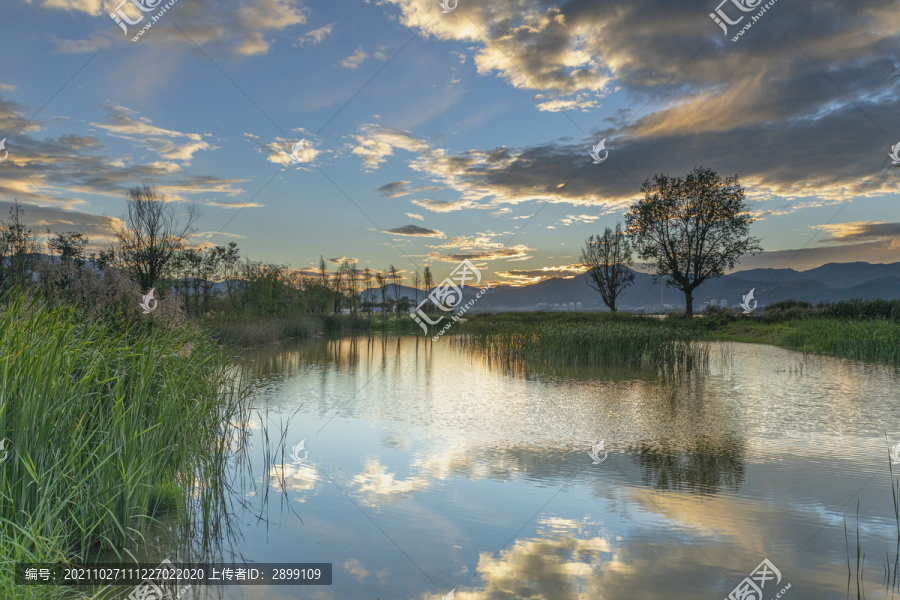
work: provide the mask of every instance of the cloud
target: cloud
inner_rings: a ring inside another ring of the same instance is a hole
[[[490,4],[468,3],[455,11],[460,18],[434,19],[430,0],[386,0],[399,9],[400,23],[425,35],[466,45],[480,75],[495,75],[516,88],[537,91],[538,110],[593,110],[612,89],[631,99],[632,107],[610,114],[599,129],[573,139],[554,140],[519,148],[473,149],[456,153],[429,148],[410,163],[413,168],[459,193],[462,200],[499,205],[533,201],[598,207],[616,213],[639,196],[640,183],[658,173],[683,174],[702,163],[724,174],[739,173],[753,203],[774,199],[807,200],[791,206],[788,211],[893,193],[896,182],[878,172],[888,148],[873,147],[871,135],[893,123],[897,94],[889,75],[900,59],[898,48],[900,19],[885,4],[870,0],[853,3],[829,3],[788,40],[777,30],[755,29],[741,40],[744,52],[729,52],[731,44],[711,20],[696,19],[711,10],[705,0],[673,4],[650,0],[636,0],[625,9],[578,0],[552,6],[539,0],[499,0]],[[589,146],[606,136],[612,162],[601,166],[585,165]],[[790,6],[778,5],[783,19],[801,19]],[[847,135],[843,132],[864,130],[869,134]],[[819,67],[828,64],[827,78]]]
[[[412,213],[404,213],[407,217],[423,221],[425,220],[424,216],[418,214]]]
[[[567,226],[576,223],[591,223],[601,218],[600,216],[594,215],[568,215],[564,218],[559,221],[561,223]]]
[[[307,44],[314,45],[323,41],[327,36],[331,35],[333,29],[334,23],[309,31],[298,39],[298,43],[301,47]]]
[[[222,48],[236,56],[250,56],[266,54],[274,43],[268,35],[307,22],[306,10],[299,5],[298,0],[250,0],[226,7],[206,0],[180,0],[170,9],[178,20],[179,28],[167,27],[154,27],[146,32],[144,39],[152,39],[162,43],[178,44],[189,50],[193,50],[193,44],[214,49]],[[123,41],[123,32],[106,16],[120,4],[113,0],[42,0],[42,7],[83,12],[104,19],[85,40],[54,39],[60,52],[92,52]],[[134,20],[145,15],[129,2],[121,10]],[[129,33],[133,35],[144,23],[129,27]]]
[[[354,69],[358,67],[370,55],[363,51],[361,46],[359,46],[354,53],[342,60],[340,64],[345,68]],[[375,52],[370,56],[380,60],[387,60],[387,56],[384,51],[385,47],[380,45]]]
[[[576,263],[567,265],[553,266],[534,269],[526,269],[498,271],[494,274],[508,280],[515,286],[524,285],[531,285],[547,279],[563,276],[573,276],[582,273],[586,270],[582,265]]]
[[[372,124],[362,125],[359,134],[351,136],[356,142],[356,146],[352,149],[352,154],[362,157],[365,167],[370,170],[377,169],[389,156],[393,156],[394,147],[415,153],[427,151],[429,146],[408,132],[387,128]]]
[[[443,254],[436,252],[432,252],[428,253],[429,260],[436,261],[457,263],[464,260],[477,261],[502,260],[523,260],[533,258],[528,253],[534,250],[524,245],[517,245],[509,248],[503,247],[499,248],[467,253]]]
[[[345,68],[354,69],[358,67],[369,55],[363,51],[361,47],[358,47],[354,53],[342,60],[340,64]]]
[[[473,236],[454,236],[447,242],[443,244],[429,247],[437,249],[458,249],[462,250],[479,249],[495,249],[504,248],[505,244],[501,242],[496,242],[491,239],[497,237],[503,234],[489,232],[480,234]]]
[[[446,237],[444,233],[437,230],[425,228],[410,224],[405,226],[388,230],[385,232],[399,235],[421,237]]]
[[[136,112],[124,107],[115,105],[107,105],[109,113],[107,118],[112,123],[103,123],[91,122],[90,126],[99,128],[116,137],[130,141],[156,152],[160,157],[173,161],[181,161],[185,165],[189,165],[195,153],[201,150],[215,149],[204,139],[202,134],[194,133],[187,133],[166,129],[153,125],[151,120],[145,117],[140,117]]]
[[[239,200],[233,201],[219,201],[207,200],[202,204],[208,206],[226,209],[258,208],[266,206],[256,202],[248,202]]]
[[[113,230],[109,226],[107,219],[102,216],[79,211],[70,205],[65,207],[64,211],[45,200],[41,204],[19,201],[19,206],[22,211],[26,225],[42,231],[49,229],[53,234],[67,232],[83,232],[89,239],[88,252],[96,252],[107,247],[116,240]],[[0,201],[0,216],[5,220],[14,202]]]
[[[187,196],[199,194],[237,196],[244,192],[239,186],[244,180],[222,178],[201,174],[183,174],[182,169],[197,150],[214,148],[200,134],[180,132],[159,127],[130,110],[120,107],[111,107],[111,123],[92,123],[99,131],[98,135],[61,134],[54,138],[46,136],[39,139],[30,135],[42,130],[45,124],[36,120],[25,126],[26,119],[23,115],[32,114],[35,109],[0,99],[0,131],[22,131],[8,136],[6,146],[10,153],[0,183],[0,196],[41,205],[55,205],[67,211],[74,208],[83,210],[87,203],[83,196],[94,195],[121,198],[138,181],[153,181],[170,201],[185,201]],[[103,142],[113,142],[118,145],[129,144],[135,149],[149,148],[164,160],[136,162],[128,148],[110,151]]]
[[[271,163],[285,165],[295,165],[301,163],[310,163],[314,162],[321,151],[316,149],[311,141],[305,138],[301,140],[295,139],[293,140],[277,137],[272,142],[260,145],[257,150],[261,153],[267,153],[266,160]]]
[[[894,222],[857,221],[837,224],[828,224],[820,228],[831,234],[831,237],[820,239],[818,243],[829,244],[856,244],[861,242],[878,241],[891,241],[895,246],[900,247],[900,223]]]
[[[411,202],[432,212],[441,213],[452,212],[465,209],[478,207],[478,203],[467,200],[445,201],[439,201],[428,199],[414,200]]]
[[[396,181],[384,185],[375,190],[383,196],[390,198],[400,197],[411,193],[408,185],[411,181]]]

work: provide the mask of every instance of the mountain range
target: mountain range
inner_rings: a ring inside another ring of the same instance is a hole
[[[865,262],[847,263],[831,263],[806,271],[790,269],[753,269],[735,272],[703,283],[694,292],[694,309],[696,313],[714,299],[719,306],[724,299],[728,307],[735,308],[752,288],[759,307],[789,299],[805,301],[814,304],[859,298],[866,299],[900,299],[900,262],[888,264],[873,264]],[[585,310],[605,310],[600,294],[587,285],[587,274],[566,278],[552,278],[527,286],[493,286],[469,310],[473,312],[512,310],[564,310],[578,308]],[[617,309],[629,311],[670,310],[684,307],[684,294],[675,288],[665,286],[662,280],[655,285],[651,275],[635,271],[634,284],[626,289],[618,298]],[[415,290],[407,286],[399,286],[398,296],[415,299]],[[464,291],[464,301],[473,299],[478,290],[468,287]],[[424,292],[419,290],[418,296],[420,303],[424,298]],[[388,295],[394,296],[394,285],[389,288]]]

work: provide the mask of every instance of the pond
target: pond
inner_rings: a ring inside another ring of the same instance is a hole
[[[884,568],[896,559],[898,532],[892,493],[889,449],[900,441],[900,373],[895,369],[803,354],[764,345],[715,343],[708,369],[672,380],[634,372],[582,368],[568,372],[516,371],[486,361],[446,339],[434,343],[415,337],[319,339],[261,349],[245,355],[254,391],[247,460],[254,465],[252,476],[236,477],[233,483],[232,536],[227,545],[235,560],[264,563],[293,562],[333,563],[332,586],[232,586],[194,591],[195,596],[250,599],[441,600],[457,587],[455,600],[698,599],[722,600],[755,571],[765,597],[813,600],[857,597],[857,536],[865,558],[860,579],[870,597],[889,597]]]

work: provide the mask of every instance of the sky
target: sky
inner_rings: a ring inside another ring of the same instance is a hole
[[[153,182],[182,216],[191,203],[203,208],[190,244],[204,246],[235,242],[250,259],[309,269],[323,257],[335,267],[343,259],[381,271],[392,263],[405,275],[429,265],[439,282],[464,258],[478,266],[485,282],[520,285],[578,273],[580,250],[589,236],[623,221],[629,205],[641,198],[641,183],[657,174],[684,176],[696,165],[739,177],[764,252],[744,258],[736,270],[759,267],[810,269],[832,261],[900,262],[900,168],[889,155],[899,142],[900,2],[819,0],[814,10],[796,0],[656,0],[547,2],[539,0],[403,0],[316,2],[305,0],[5,0],[0,8],[0,140],[0,212],[18,200],[29,224],[42,232],[82,231],[98,249],[114,239],[104,217],[122,217],[128,188]]]

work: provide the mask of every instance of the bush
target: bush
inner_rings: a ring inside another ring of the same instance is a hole
[[[817,310],[808,302],[792,300],[786,300],[766,306],[761,313],[759,318],[765,322],[772,323],[796,320],[802,320],[811,318],[817,315]]]
[[[900,320],[900,300],[875,299],[871,300],[854,299],[820,306],[821,316],[847,319],[879,319]]]
[[[729,323],[735,321],[737,317],[733,310],[726,308],[721,308],[709,305],[702,313],[703,317],[703,324],[706,329],[717,329],[723,327]]]

